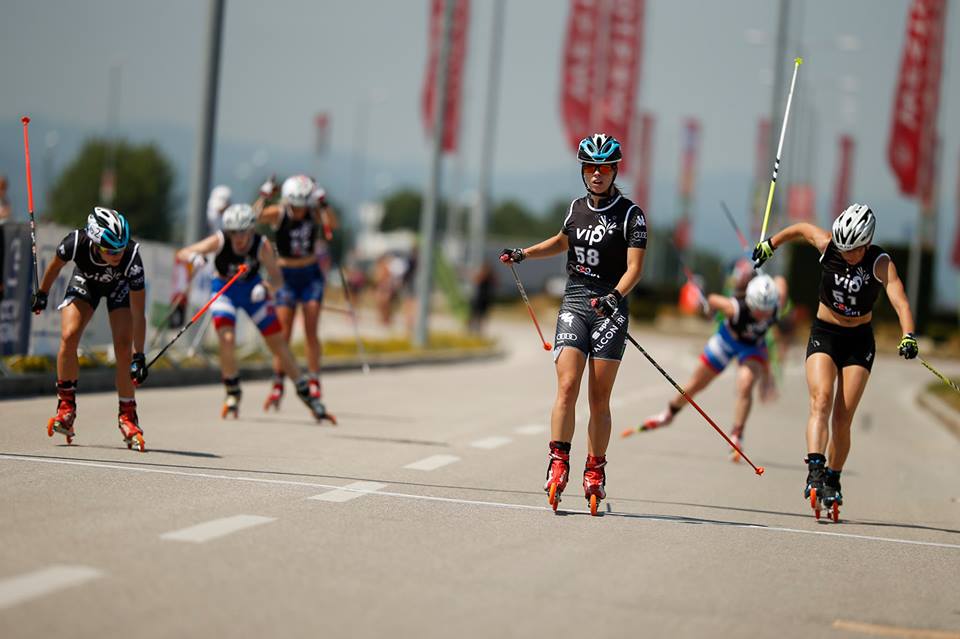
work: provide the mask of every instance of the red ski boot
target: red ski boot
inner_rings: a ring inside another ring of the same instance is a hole
[[[730,439],[736,446],[742,450],[743,446],[743,434],[744,426],[738,426],[733,428],[730,434]],[[737,449],[731,449],[730,458],[732,462],[739,463],[741,460],[741,456]]]
[[[284,383],[282,377],[278,378],[275,377],[271,391],[264,403],[263,407],[265,412],[272,408],[276,411],[279,411],[281,402],[284,392]]]
[[[548,494],[548,501],[555,513],[561,500],[561,495],[567,484],[569,475],[569,443],[555,442],[550,442],[550,452],[548,458],[548,466],[544,489]]]
[[[591,515],[596,516],[598,513],[599,502],[605,498],[605,473],[604,468],[606,464],[606,460],[605,456],[598,456],[588,455],[583,476],[583,485],[585,497],[589,503]]]
[[[145,452],[145,445],[143,436],[143,432],[139,426],[135,400],[130,401],[121,401],[120,404],[118,425],[128,449],[133,449],[135,446],[139,452]]]
[[[48,421],[47,430],[48,437],[52,437],[55,432],[65,435],[67,445],[72,444],[75,433],[73,425],[76,417],[76,382],[68,381],[57,381],[57,393],[58,399],[57,414]]]
[[[322,392],[320,383],[319,378],[311,375],[309,382],[309,387],[310,395],[311,399],[320,400],[322,399]]]

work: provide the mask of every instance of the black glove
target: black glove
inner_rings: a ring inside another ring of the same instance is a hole
[[[599,315],[605,317],[610,317],[616,313],[623,298],[619,291],[615,289],[612,292],[599,298],[592,298],[591,304]]]
[[[501,252],[500,259],[503,263],[507,263],[511,262],[518,263],[524,260],[526,256],[522,248],[508,249],[510,248],[504,248]]]
[[[757,244],[752,255],[752,259],[754,262],[754,268],[758,268],[773,256],[774,248],[771,240],[767,239]]]
[[[137,385],[141,385],[148,378],[148,369],[146,365],[145,353],[140,352],[133,355],[130,367],[130,377]]]
[[[48,294],[41,290],[37,290],[32,297],[32,304],[31,309],[34,314],[39,314],[47,308],[48,298]]]
[[[898,348],[898,352],[900,356],[908,360],[916,358],[918,355],[918,344],[915,335],[912,333],[906,333],[900,341]]]

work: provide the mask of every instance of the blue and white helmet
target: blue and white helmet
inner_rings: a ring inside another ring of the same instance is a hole
[[[622,159],[621,145],[615,138],[604,133],[595,133],[589,137],[585,138],[580,142],[578,150],[578,159],[581,163],[600,164],[618,164]]]
[[[848,251],[871,244],[873,237],[877,220],[869,206],[855,203],[847,207],[835,220],[832,227],[832,240],[840,251]]]
[[[90,240],[99,246],[111,251],[117,251],[125,248],[130,241],[130,231],[128,223],[123,215],[114,210],[102,207],[95,207],[93,213],[88,216],[87,220],[86,233]]]

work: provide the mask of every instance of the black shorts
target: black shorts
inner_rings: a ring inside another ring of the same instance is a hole
[[[609,318],[600,317],[590,305],[590,300],[608,294],[614,288],[607,285],[584,281],[571,277],[568,281],[558,315],[554,344],[554,357],[555,361],[565,347],[572,347],[595,359],[620,361],[624,354],[628,325],[628,303],[626,299],[622,300],[616,314]]]
[[[130,288],[127,280],[123,278],[107,284],[92,281],[78,273],[74,273],[69,282],[63,301],[57,308],[62,309],[77,299],[88,303],[95,311],[98,306],[100,299],[105,296],[107,302],[107,309],[111,312],[118,309],[130,307]]]
[[[838,369],[850,366],[861,366],[871,371],[874,360],[876,350],[872,324],[868,323],[853,327],[845,327],[823,321],[819,319],[814,319],[808,343],[806,356],[809,358],[813,353],[825,353],[831,357]]]

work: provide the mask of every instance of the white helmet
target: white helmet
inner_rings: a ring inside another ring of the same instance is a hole
[[[866,205],[855,203],[847,207],[835,220],[832,227],[832,238],[835,245],[842,251],[848,251],[871,244],[876,224],[876,219],[870,208]]]
[[[227,208],[231,203],[232,193],[230,187],[223,185],[218,185],[212,189],[207,203],[208,209],[212,209],[221,212]]]
[[[770,311],[774,310],[779,302],[779,292],[775,283],[772,277],[764,273],[753,278],[747,286],[746,293],[746,303],[749,309],[756,312]]]
[[[312,179],[304,175],[296,175],[288,178],[283,182],[281,193],[282,197],[290,206],[301,207],[305,207],[309,204],[309,200],[314,190],[314,183]]]
[[[250,205],[241,203],[229,206],[223,214],[222,223],[223,230],[228,232],[237,231],[245,231],[253,228],[256,222],[256,215]]]

